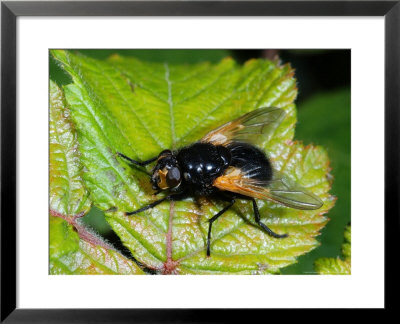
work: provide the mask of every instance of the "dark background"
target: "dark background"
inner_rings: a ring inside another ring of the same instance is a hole
[[[331,161],[332,174],[334,178],[331,193],[338,198],[336,204],[327,216],[330,220],[321,233],[318,239],[321,245],[311,252],[298,258],[298,263],[283,269],[282,274],[314,274],[313,263],[318,257],[336,257],[341,255],[341,247],[345,225],[350,222],[350,163],[351,159],[350,150],[350,102],[351,54],[350,50],[251,50],[94,50],[78,50],[84,54],[99,59],[105,59],[109,56],[116,53],[125,56],[134,56],[144,61],[164,62],[180,64],[207,61],[215,63],[227,56],[233,57],[237,62],[242,63],[252,58],[280,59],[282,63],[290,63],[296,70],[296,76],[299,93],[295,102],[298,110],[298,123],[296,127],[295,140],[301,140],[306,144],[312,143],[324,146],[327,150]],[[122,251],[125,255],[129,256],[129,250],[123,247],[117,235],[111,230],[100,210],[94,208],[82,219]],[[72,81],[50,58],[50,78],[60,85],[68,84]]]

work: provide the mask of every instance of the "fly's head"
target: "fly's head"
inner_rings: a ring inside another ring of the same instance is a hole
[[[154,168],[151,179],[152,185],[154,190],[177,189],[180,185],[182,181],[181,176],[181,171],[178,162],[174,153],[169,150],[164,150],[158,155],[157,163]]]

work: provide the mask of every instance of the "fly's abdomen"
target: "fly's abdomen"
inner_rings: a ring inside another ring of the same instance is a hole
[[[246,175],[246,177],[258,180],[262,183],[268,183],[272,178],[272,168],[271,164],[269,160],[264,153],[259,149],[249,144],[245,143],[235,142],[237,143],[231,143],[226,147],[230,150],[231,156],[231,161],[230,165],[234,167],[240,168]]]

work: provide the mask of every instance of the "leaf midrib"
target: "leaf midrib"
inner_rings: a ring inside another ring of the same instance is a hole
[[[167,63],[164,63],[165,72],[165,76],[164,77],[167,84],[167,88],[168,94],[167,102],[169,106],[170,119],[171,137],[172,149],[175,150],[176,146],[175,124],[174,115],[173,105],[172,92],[172,82],[169,78],[170,74],[170,71]]]

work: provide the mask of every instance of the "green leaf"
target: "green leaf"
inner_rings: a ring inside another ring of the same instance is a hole
[[[50,82],[50,215],[50,242],[50,274],[109,274],[113,273],[128,274],[139,274],[144,272],[134,263],[118,253],[113,248],[82,225],[79,219],[89,210],[91,203],[81,177],[82,167],[79,154],[77,137],[69,118],[69,113],[62,90],[54,82]]]
[[[319,274],[323,274],[333,275],[337,274],[342,275],[347,275],[351,274],[351,226],[346,226],[344,236],[345,240],[342,246],[342,252],[344,260],[340,259],[339,257],[335,258],[320,258],[316,260],[314,265],[316,270]]]
[[[78,148],[78,142],[72,125],[69,119],[69,112],[66,108],[66,103],[62,91],[54,82],[50,81],[50,125],[49,127],[50,149],[50,209],[55,212],[71,217],[74,215],[87,212],[90,208],[91,202],[88,198],[88,194],[85,189],[81,178],[81,170],[82,168]]]
[[[217,64],[203,63],[188,65],[177,65],[143,62],[136,59],[114,56],[107,60],[97,60],[67,51],[57,50],[51,52],[73,79],[73,84],[65,86],[65,93],[77,131],[85,171],[83,178],[96,206],[106,212],[106,219],[138,260],[162,273],[236,273],[240,274],[263,273],[277,273],[279,269],[296,261],[296,257],[313,249],[319,244],[315,238],[328,220],[323,215],[334,205],[334,199],[329,194],[330,184],[328,180],[329,162],[326,152],[322,147],[305,146],[293,140],[296,111],[293,102],[298,92],[290,65],[279,66],[268,60],[252,60],[240,67],[229,57]],[[166,202],[153,209],[131,217],[124,216],[124,212],[134,210],[147,204],[154,199],[148,176],[142,169],[131,167],[115,155],[120,152],[134,159],[143,160],[156,156],[161,150],[169,148],[176,149],[199,139],[212,129],[247,112],[263,106],[276,106],[287,110],[286,119],[269,138],[265,138],[262,145],[273,162],[276,169],[315,193],[323,200],[324,206],[318,211],[298,211],[266,201],[258,201],[263,222],[276,232],[290,234],[287,239],[276,239],[263,232],[255,223],[252,208],[248,201],[241,201],[213,224],[211,257],[206,258],[205,247],[209,219],[224,207],[223,203],[203,198],[197,203],[192,199],[172,203]]]
[[[336,258],[320,258],[315,261],[315,268],[318,273],[322,275],[346,275],[351,274],[351,270],[350,263],[342,260],[338,257]]]
[[[351,226],[346,226],[344,234],[344,242],[342,246],[342,253],[345,260],[350,260],[351,258]]]
[[[78,234],[74,231],[72,226],[62,219],[57,217],[50,216],[50,274],[144,274],[142,270],[132,261],[126,258],[108,246],[98,245],[84,240],[80,240]]]
[[[135,57],[141,60],[164,63],[164,62],[175,63],[198,63],[203,61],[218,62],[225,57],[231,55],[230,50],[212,49],[213,50],[207,49],[202,50],[196,49],[160,49],[156,51],[149,49],[121,49],[117,50],[113,49],[103,49],[100,51],[96,49],[79,49],[78,51],[84,55],[98,59],[105,59],[111,55],[116,54],[123,56]]]

